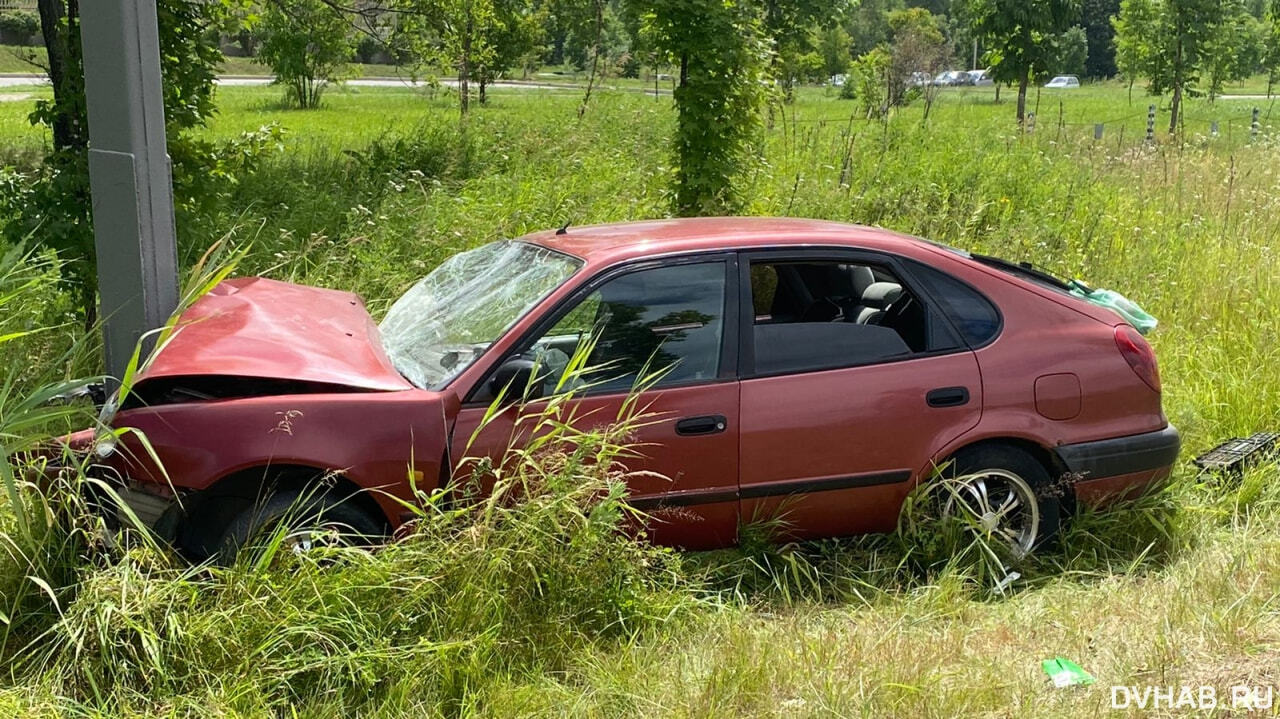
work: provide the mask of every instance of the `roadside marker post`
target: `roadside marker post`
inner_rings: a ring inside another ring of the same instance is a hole
[[[1148,110],[1146,137],[1146,142],[1150,143],[1154,142],[1154,132],[1156,112],[1156,105],[1150,104]]]
[[[1258,135],[1260,128],[1260,110],[1257,106],[1252,109],[1252,114],[1250,130],[1250,141],[1253,142],[1257,140]]]

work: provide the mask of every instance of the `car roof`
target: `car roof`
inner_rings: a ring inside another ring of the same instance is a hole
[[[751,217],[714,217],[653,220],[577,227],[570,226],[561,235],[556,231],[546,231],[530,234],[520,239],[582,258],[592,265],[601,266],[629,260],[692,252],[759,248],[779,246],[838,245],[893,252],[913,247],[918,249],[930,247],[925,241],[879,228],[812,219]]]

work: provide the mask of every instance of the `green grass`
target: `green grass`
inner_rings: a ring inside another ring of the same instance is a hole
[[[1011,95],[986,88],[944,92],[926,124],[914,106],[881,123],[857,118],[855,105],[821,89],[804,90],[795,106],[775,111],[760,160],[742,179],[750,213],[819,217],[874,224],[1042,265],[1130,295],[1161,320],[1151,340],[1160,355],[1167,415],[1184,431],[1185,457],[1166,491],[1114,514],[1081,517],[1005,597],[974,589],[960,568],[920,571],[899,544],[881,539],[688,556],[645,575],[626,553],[612,571],[569,551],[551,554],[558,581],[574,589],[547,617],[613,616],[630,601],[671,610],[666,620],[645,616],[620,633],[593,623],[536,626],[525,632],[494,613],[447,625],[468,638],[489,629],[494,650],[445,656],[426,650],[449,643],[417,614],[395,615],[396,607],[425,607],[434,583],[472,577],[484,607],[507,607],[493,583],[512,581],[524,592],[527,574],[471,573],[489,554],[469,544],[450,562],[413,552],[451,552],[446,543],[403,546],[353,562],[193,577],[142,551],[118,563],[76,564],[80,595],[63,594],[65,621],[46,605],[42,619],[58,627],[43,664],[16,661],[0,684],[0,715],[261,716],[294,704],[300,716],[1077,716],[1107,713],[1111,684],[1209,685],[1280,684],[1280,487],[1275,466],[1263,467],[1232,488],[1199,483],[1187,460],[1222,439],[1280,426],[1280,157],[1276,120],[1268,119],[1260,142],[1247,138],[1249,103],[1189,101],[1184,141],[1169,139],[1158,116],[1156,144],[1142,143],[1148,97],[1114,83],[1040,95],[1036,133],[1016,132]],[[602,92],[580,122],[577,93],[500,90],[460,128],[453,94],[359,88],[330,93],[320,111],[283,111],[278,88],[220,88],[221,112],[203,133],[220,142],[272,122],[284,128],[283,149],[264,154],[208,215],[179,219],[188,258],[224,232],[253,243],[240,271],[361,291],[376,311],[445,257],[462,248],[551,226],[660,216],[669,212],[671,101],[623,92]],[[1074,691],[1049,688],[1038,663],[1062,654],[1098,676],[1097,686]],[[0,104],[0,135],[7,150],[40,145],[40,133],[15,121],[24,103]],[[48,324],[65,311],[55,287],[46,284],[22,321]],[[60,340],[4,356],[9,367],[42,366],[26,357],[56,357]],[[623,586],[637,593],[588,593],[586,585]],[[9,532],[13,513],[0,512],[0,530]],[[1092,139],[1095,122],[1107,123],[1103,140]],[[493,557],[521,556],[504,543]]]

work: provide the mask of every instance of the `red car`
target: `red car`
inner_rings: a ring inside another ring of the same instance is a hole
[[[642,508],[681,507],[650,528],[655,541],[691,549],[733,544],[741,522],[784,512],[790,538],[806,538],[892,531],[906,495],[941,464],[966,477],[963,490],[981,520],[1022,553],[1054,533],[1072,502],[1099,504],[1167,477],[1179,451],[1179,436],[1163,415],[1156,359],[1143,337],[1115,313],[1069,295],[1059,281],[1033,269],[876,229],[809,220],[729,218],[654,221],[565,229],[487,245],[452,257],[398,300],[378,326],[355,294],[255,278],[227,280],[185,312],[176,337],[160,350],[110,422],[143,431],[166,469],[168,481],[129,435],[94,446],[135,513],[194,559],[237,544],[322,480],[340,502],[325,515],[367,534],[391,532],[407,518],[391,495],[411,499],[410,472],[420,488],[446,482],[497,390],[538,362],[554,371],[593,327],[599,338],[590,362],[613,368],[579,399],[581,415],[613,416],[646,361],[672,367],[645,399],[662,420],[638,431],[647,458],[633,463],[632,502]],[[498,457],[509,439],[515,412],[510,409],[481,432],[469,452]]]

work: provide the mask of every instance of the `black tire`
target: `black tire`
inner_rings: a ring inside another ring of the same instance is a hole
[[[226,566],[232,565],[242,550],[268,531],[273,530],[283,521],[288,522],[291,532],[315,528],[335,529],[340,533],[342,543],[351,546],[362,546],[371,544],[385,537],[385,527],[383,523],[345,498],[321,493],[286,491],[277,493],[243,511],[228,524],[219,542],[216,557],[218,564]]]
[[[1061,527],[1062,513],[1061,499],[1054,490],[1054,483],[1045,467],[1034,457],[1025,451],[1014,446],[1002,444],[988,444],[959,451],[953,458],[952,465],[945,471],[948,477],[980,476],[988,472],[1005,472],[1020,478],[1030,489],[1035,498],[1038,512],[1038,526],[1030,543],[1030,551],[1046,546],[1054,541]]]

